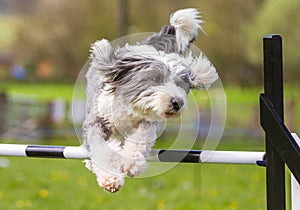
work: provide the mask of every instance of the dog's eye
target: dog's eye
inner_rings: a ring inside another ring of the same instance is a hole
[[[151,80],[156,83],[161,83],[163,81],[163,77],[160,75],[153,77]]]
[[[190,81],[190,79],[188,75],[189,74],[183,73],[178,75],[179,79],[186,83],[189,83]]]
[[[188,94],[191,85],[190,83],[190,79],[188,75],[189,74],[183,73],[178,75],[177,76],[177,80],[175,82],[177,86],[183,88]]]

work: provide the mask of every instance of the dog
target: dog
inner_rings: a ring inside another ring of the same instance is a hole
[[[156,140],[160,122],[170,118],[178,117],[187,106],[187,96],[191,88],[204,90],[210,87],[218,78],[218,73],[207,57],[202,54],[194,56],[189,48],[191,44],[198,35],[198,30],[202,30],[200,12],[192,8],[178,10],[170,16],[170,25],[163,26],[160,32],[151,35],[143,40],[132,45],[127,44],[121,47],[113,47],[110,42],[104,39],[97,41],[91,46],[90,65],[86,74],[87,84],[86,93],[87,97],[86,104],[86,118],[83,124],[83,142],[82,146],[91,159],[85,160],[85,166],[96,175],[99,186],[111,193],[117,192],[124,185],[125,177],[134,177],[144,172],[147,167],[147,158]]]

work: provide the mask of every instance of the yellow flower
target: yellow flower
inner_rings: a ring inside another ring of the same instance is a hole
[[[41,189],[39,192],[39,196],[44,199],[48,197],[49,195],[49,191],[46,189]]]
[[[164,210],[165,208],[165,201],[164,200],[160,200],[158,203],[157,209],[160,210]]]
[[[231,202],[230,205],[230,209],[234,210],[238,208],[238,203],[236,202]]]

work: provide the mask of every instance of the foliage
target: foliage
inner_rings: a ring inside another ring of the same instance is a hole
[[[56,1],[34,1],[31,13],[21,13],[13,23],[17,27],[9,27],[7,33],[4,32],[7,25],[0,24],[5,40],[10,33],[10,40],[15,40],[15,34],[18,30],[17,40],[13,45],[3,42],[6,47],[11,46],[16,63],[25,65],[30,74],[30,79],[34,78],[37,69],[47,66],[53,71],[51,78],[74,80],[88,57],[90,44],[98,39],[105,38],[112,40],[124,35],[120,33],[121,24],[127,24],[127,34],[146,32],[159,31],[162,26],[168,23],[168,15],[179,8],[191,7],[200,8],[202,17],[205,21],[204,28],[207,35],[201,33],[195,43],[212,61],[217,68],[224,83],[233,83],[244,86],[261,84],[262,77],[261,73],[262,55],[262,36],[271,33],[281,33],[284,39],[285,67],[288,69],[286,79],[292,82],[299,76],[298,63],[299,52],[297,46],[299,42],[298,27],[300,21],[298,13],[300,3],[296,0],[289,0],[285,1],[279,0],[256,0],[246,1],[234,0],[230,1],[210,0],[197,1],[193,0],[183,1],[165,0],[142,1],[124,0],[115,1],[103,0],[79,1],[72,2],[68,0]],[[119,13],[127,8],[120,8],[121,1],[127,3],[128,21],[123,22]],[[0,18],[0,23],[8,19]],[[23,24],[18,24],[21,19]]]
[[[72,2],[64,0],[62,1],[37,1],[36,9],[34,13],[24,18],[24,21],[19,30],[19,39],[17,42],[15,51],[20,60],[30,68],[36,68],[42,61],[47,61],[55,71],[56,77],[73,79],[76,78],[78,72],[88,58],[89,45],[99,37],[110,34],[113,29],[109,24],[113,22],[112,11],[113,3],[110,3],[111,8],[107,4],[108,1],[101,1],[93,0],[88,2],[82,1],[76,1]]]
[[[248,48],[246,31],[247,25],[251,22],[251,18],[256,15],[256,13],[263,1],[259,0],[243,1],[235,0],[229,1],[210,0],[212,1],[202,1],[199,5],[204,12],[203,14],[205,22],[205,28],[208,36],[200,37],[196,43],[208,56],[216,67],[223,82],[234,83],[242,86],[257,85],[261,81],[261,77],[259,73],[258,69],[252,68],[248,61],[246,52],[247,46]],[[258,38],[259,41],[262,38]]]
[[[248,30],[249,38],[248,55],[250,63],[255,66],[262,66],[262,43],[261,39],[264,35],[276,33],[277,34],[281,34],[283,38],[284,63],[286,70],[284,74],[286,80],[291,82],[296,83],[299,78],[300,74],[299,68],[299,64],[300,50],[299,52],[300,39],[299,35],[300,31],[299,27],[300,23],[300,18],[299,14],[300,6],[300,1],[296,0],[288,0],[284,1],[280,0],[266,0],[260,9],[253,18],[253,22],[249,26]]]
[[[19,19],[15,17],[11,17],[2,15],[0,15],[0,44],[1,48],[0,50],[0,54],[5,52],[6,53],[10,53],[11,51],[11,47],[14,43],[17,35],[17,31],[18,27],[17,26],[20,21]]]
[[[19,40],[16,45],[16,52],[29,69],[37,68],[39,63],[45,60],[51,61],[57,77],[75,78],[79,70],[88,56],[88,51],[89,45],[97,39],[105,37],[112,40],[118,37],[118,27],[120,20],[118,19],[119,9],[119,2],[104,0],[80,1],[72,2],[65,0],[61,1],[37,1],[37,5],[34,13],[24,19],[24,23],[20,29]],[[244,28],[250,18],[255,12],[261,1],[253,0],[249,2],[239,1],[238,0],[226,2],[217,0],[200,2],[196,1],[157,1],[127,1],[128,6],[129,23],[127,27],[128,34],[151,31],[159,31],[162,26],[168,23],[168,15],[179,8],[188,7],[201,8],[203,18],[206,20],[205,27],[208,37],[201,33],[199,38],[195,44],[201,48],[212,60],[219,70],[221,76],[224,81],[234,81],[240,84],[246,85],[250,82],[246,77],[253,76],[253,81],[257,81],[257,71],[248,68],[249,66],[246,61],[245,45],[244,40]]]
[[[117,1],[102,0],[80,1],[70,2],[69,0],[53,1],[42,0],[35,2],[31,13],[22,13],[18,18],[22,20],[22,24],[18,24],[18,38],[13,47],[15,61],[25,65],[32,75],[36,75],[35,71],[45,64],[55,72],[51,77],[62,79],[74,80],[88,57],[90,44],[98,39],[105,38],[113,40],[123,35],[121,31],[121,24],[127,24],[127,34],[146,32],[159,31],[162,26],[168,23],[168,15],[179,8],[190,7],[200,8],[202,17],[205,21],[204,28],[207,35],[201,33],[195,43],[212,61],[218,70],[223,82],[230,83],[235,83],[241,86],[245,86],[261,84],[262,40],[263,36],[270,33],[281,33],[284,39],[285,61],[288,72],[286,79],[293,82],[299,73],[297,69],[299,53],[296,46],[300,41],[297,35],[299,20],[298,12],[300,3],[296,0],[289,0],[285,1],[279,0],[256,0],[246,1],[234,0],[230,1],[210,0],[197,1],[193,0],[183,1],[168,0],[164,1],[154,0],[150,2],[146,1],[121,0]],[[128,21],[123,21],[119,14],[127,8]],[[127,7],[121,8],[121,1],[126,3]]]

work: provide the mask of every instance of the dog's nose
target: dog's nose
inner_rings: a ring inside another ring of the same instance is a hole
[[[173,108],[176,112],[180,110],[184,104],[183,100],[181,98],[175,97],[176,98],[172,98],[171,101],[170,101]]]

